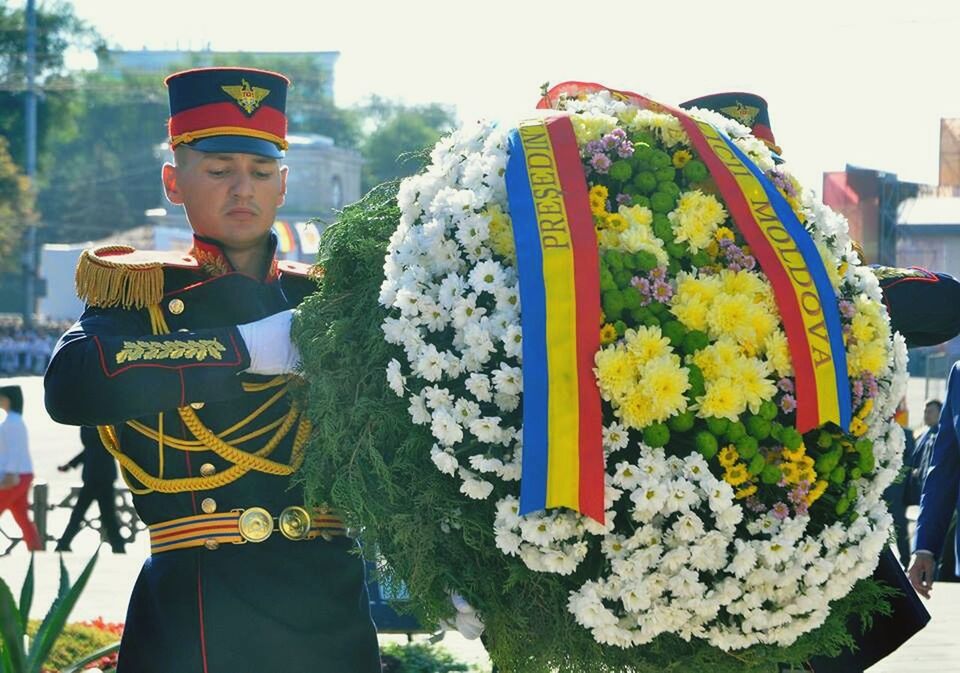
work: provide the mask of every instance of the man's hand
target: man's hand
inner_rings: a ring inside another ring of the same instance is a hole
[[[911,583],[915,590],[925,598],[929,599],[932,588],[936,566],[934,556],[928,552],[920,552],[914,554],[913,561],[909,569],[908,574]]]
[[[300,363],[300,353],[291,339],[291,328],[294,311],[290,309],[253,322],[241,325],[238,328],[247,348],[251,362],[250,366],[246,371],[253,374],[272,375],[295,373]]]
[[[472,640],[481,636],[484,630],[484,624],[474,608],[462,597],[457,594],[451,594],[451,600],[456,611],[456,615],[452,621],[448,620],[441,621],[441,627],[452,630],[456,630],[467,639]]]

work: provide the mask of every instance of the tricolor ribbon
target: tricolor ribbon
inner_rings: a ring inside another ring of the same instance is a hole
[[[784,197],[756,165],[727,137],[708,123],[694,118],[681,110],[660,104],[632,92],[612,91],[598,84],[567,82],[551,89],[537,107],[549,107],[553,98],[562,94],[575,95],[604,91],[649,110],[665,112],[677,117],[718,188],[736,225],[746,240],[772,286],[787,337],[795,373],[797,396],[797,429],[802,433],[831,421],[847,431],[851,418],[850,388],[837,298],[815,244]]]
[[[568,116],[557,116],[523,122],[510,133],[506,182],[516,245],[523,338],[523,450],[520,505],[520,514],[556,507],[568,507],[603,523],[604,517],[604,472],[600,396],[593,371],[595,353],[599,350],[600,304],[598,251],[587,187],[574,132]]]

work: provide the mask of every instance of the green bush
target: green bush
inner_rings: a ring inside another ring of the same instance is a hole
[[[44,668],[58,671],[102,648],[118,641],[118,635],[90,625],[77,623],[67,625],[55,642],[52,649],[44,662]],[[27,631],[32,638],[39,626],[39,621],[31,620]]]
[[[384,645],[381,649],[381,656],[384,673],[440,673],[465,672],[473,670],[470,665],[457,661],[447,652],[433,645],[426,643],[411,643],[404,645],[392,643]]]

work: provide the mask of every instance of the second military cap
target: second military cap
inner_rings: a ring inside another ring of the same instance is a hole
[[[687,109],[695,107],[714,111],[737,121],[751,129],[752,134],[766,144],[778,159],[782,152],[776,142],[771,128],[766,100],[758,95],[744,92],[728,92],[707,95],[681,103],[680,107]]]

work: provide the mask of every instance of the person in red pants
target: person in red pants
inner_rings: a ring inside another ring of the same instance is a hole
[[[0,514],[7,510],[11,512],[22,533],[23,539],[28,549],[34,552],[43,548],[39,533],[29,515],[28,493],[33,479],[33,472],[29,449],[27,430],[22,416],[23,406],[23,394],[18,385],[0,387],[0,407],[5,414],[0,422]]]

